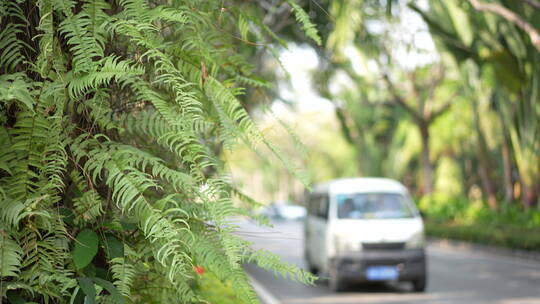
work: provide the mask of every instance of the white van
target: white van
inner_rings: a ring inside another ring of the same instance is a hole
[[[412,202],[406,188],[400,182],[383,178],[353,178],[336,180],[315,186],[313,191],[305,196],[308,213],[305,222],[305,231],[304,246],[306,263],[311,271],[315,273],[320,272],[329,276],[329,288],[334,291],[342,291],[348,282],[376,281],[411,281],[414,291],[421,292],[426,288],[426,263],[424,233],[422,218]]]

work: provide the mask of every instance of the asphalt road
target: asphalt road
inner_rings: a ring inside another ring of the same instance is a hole
[[[425,293],[411,293],[409,283],[368,285],[364,284],[352,286],[347,292],[335,293],[329,291],[323,279],[314,286],[305,286],[274,275],[253,265],[245,265],[247,271],[273,300],[265,304],[293,304],[384,303],[431,303],[436,304],[467,303],[514,304],[525,304],[540,303],[540,263],[532,261],[491,254],[477,251],[447,249],[428,245],[428,261],[429,273],[428,286]],[[283,259],[301,267],[305,267],[303,259],[303,236],[302,223],[276,223],[273,229],[258,227],[250,223],[241,223],[240,235],[253,242],[255,247],[269,250],[280,255]]]

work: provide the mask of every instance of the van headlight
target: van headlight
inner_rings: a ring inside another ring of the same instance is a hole
[[[335,239],[335,245],[338,253],[339,252],[356,251],[360,251],[362,246],[361,245],[360,241],[356,239],[344,236],[336,236]]]
[[[408,242],[407,240],[405,247],[408,249],[417,249],[424,248],[425,246],[425,240],[423,232],[418,232],[414,234]]]

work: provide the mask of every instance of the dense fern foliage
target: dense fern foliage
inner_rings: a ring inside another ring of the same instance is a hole
[[[23,303],[174,303],[205,302],[197,292],[196,279],[204,269],[233,287],[240,302],[258,302],[240,265],[247,260],[304,282],[312,282],[313,277],[265,252],[251,250],[249,243],[236,236],[231,217],[248,213],[232,204],[233,195],[243,196],[231,184],[217,153],[220,146],[231,150],[240,143],[255,148],[266,145],[293,171],[297,172],[280,151],[269,143],[251,120],[240,102],[245,86],[268,86],[251,72],[254,68],[247,59],[257,48],[266,48],[276,36],[257,16],[260,12],[256,2],[244,1],[110,0],[0,0],[0,185],[0,302]],[[315,29],[299,6],[287,0],[309,37],[317,38]]]

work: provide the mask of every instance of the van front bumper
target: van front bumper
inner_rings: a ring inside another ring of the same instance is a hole
[[[427,269],[425,249],[403,249],[401,250],[374,250],[355,252],[346,252],[332,259],[330,262],[336,269],[340,277],[348,281],[355,281],[360,282],[365,281],[369,281],[366,274],[369,267],[378,266],[391,266],[396,267],[399,275],[397,280],[402,281],[410,281],[425,278]]]

